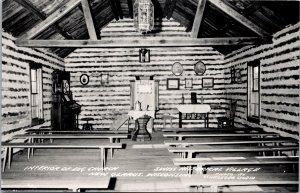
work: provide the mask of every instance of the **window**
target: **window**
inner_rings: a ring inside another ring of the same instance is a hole
[[[42,79],[42,66],[37,64],[31,64],[30,67],[30,85],[31,101],[31,105],[30,103],[31,108],[31,112],[32,126],[40,124],[44,122],[43,118],[43,98]]]
[[[260,62],[257,60],[248,63],[248,114],[248,121],[259,123],[260,113],[260,64],[259,66]]]

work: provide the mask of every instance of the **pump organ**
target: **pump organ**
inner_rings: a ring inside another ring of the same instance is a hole
[[[72,92],[70,90],[70,73],[65,71],[55,70],[52,74],[52,112],[51,121],[52,129],[55,130],[78,130],[78,117],[81,111],[81,107],[78,103],[73,100]]]

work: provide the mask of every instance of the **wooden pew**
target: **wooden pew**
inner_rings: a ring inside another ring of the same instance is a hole
[[[183,157],[192,158],[193,153],[223,153],[242,152],[261,152],[272,151],[270,152],[277,151],[293,151],[294,153],[299,150],[299,146],[298,145],[284,146],[258,146],[254,147],[242,146],[237,147],[223,146],[210,146],[202,145],[204,146],[200,146],[182,147],[174,147],[168,148],[169,152],[176,153],[182,153]]]
[[[90,189],[108,189],[109,184],[110,180],[110,177],[103,177],[99,178],[83,177],[85,178],[77,179],[66,179],[62,180],[52,179],[37,179],[33,180],[25,179],[2,179],[1,184],[1,189],[11,189],[15,191],[17,189],[45,189],[49,190],[58,189],[64,189],[71,190],[75,192],[77,192],[80,190],[85,189],[83,190]]]
[[[270,136],[279,137],[279,134],[275,133],[206,133],[202,134],[198,132],[191,133],[187,133],[183,132],[181,133],[173,133],[163,134],[164,137],[174,137],[178,139],[180,141],[184,138],[193,137],[191,138],[208,137],[263,137]]]
[[[129,135],[125,134],[38,134],[40,135],[32,134],[19,134],[21,135],[16,135],[12,137],[15,138],[25,138],[29,139],[30,142],[33,142],[33,139],[109,139],[112,144],[114,141],[114,139],[127,139]]]
[[[68,131],[64,130],[62,131],[47,129],[29,129],[25,131],[27,132],[25,133],[30,134],[126,134],[129,132],[127,131],[117,130],[111,131],[113,130],[94,130],[90,131],[82,130],[72,130]]]
[[[200,158],[174,158],[173,161],[174,165],[179,166],[188,166],[188,173],[192,175],[193,168],[191,167],[196,166],[195,170],[199,173],[201,170],[203,173],[206,171],[206,167],[213,166],[225,166],[258,165],[274,165],[295,164],[299,164],[299,157],[297,156],[266,156],[262,157],[258,156],[256,157],[222,157]]]
[[[230,145],[249,144],[271,144],[275,145],[281,143],[292,143],[297,144],[298,140],[291,138],[282,137],[278,138],[268,137],[270,138],[262,138],[242,139],[238,139],[240,140],[228,138],[221,139],[215,138],[211,139],[191,140],[184,140],[180,141],[174,140],[166,140],[165,139],[164,144],[170,146],[185,147],[197,145]]]
[[[8,167],[10,168],[11,165],[13,148],[34,148],[55,149],[100,149],[101,163],[102,168],[104,169],[105,165],[106,155],[106,149],[118,149],[122,148],[123,144],[119,143],[109,143],[107,144],[103,143],[90,145],[74,144],[63,144],[43,143],[1,143],[2,147],[4,147],[4,155],[3,166],[2,170],[4,173],[7,157],[8,159]],[[28,153],[28,159],[29,157],[30,153],[29,155]]]
[[[184,132],[231,132],[242,131],[246,133],[264,131],[260,128],[207,128],[203,127],[185,128],[173,128],[175,127],[171,128],[162,129],[163,132],[177,132],[175,133]]]
[[[261,185],[295,185],[299,184],[298,179],[298,175],[296,174],[282,173],[284,174],[273,174],[275,173],[265,174],[258,173],[254,175],[247,175],[247,177],[240,177],[237,175],[230,176],[228,177],[217,175],[195,175],[188,177],[182,177],[180,178],[183,185],[191,187],[204,187],[208,186],[212,189],[208,192],[218,192],[219,187],[230,186],[238,186]],[[248,179],[245,178],[250,178]]]

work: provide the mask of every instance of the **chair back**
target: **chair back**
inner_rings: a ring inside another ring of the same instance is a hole
[[[234,120],[235,116],[236,108],[237,104],[237,100],[231,100],[229,107],[229,110],[227,112],[227,118],[231,119],[229,120]]]

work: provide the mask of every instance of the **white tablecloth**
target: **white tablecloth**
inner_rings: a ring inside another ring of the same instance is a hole
[[[183,105],[178,105],[177,108],[181,113],[208,113],[211,109],[210,105],[206,104],[181,104]]]

